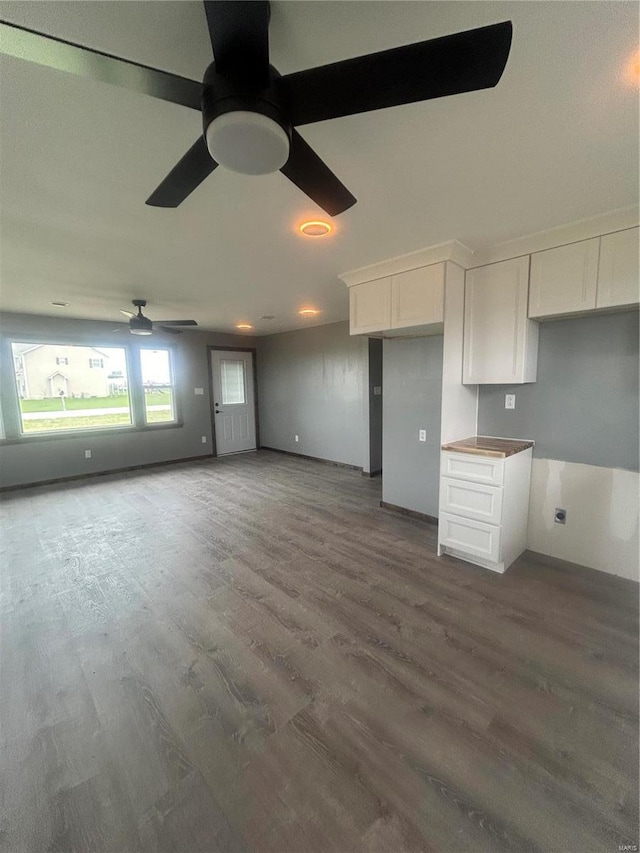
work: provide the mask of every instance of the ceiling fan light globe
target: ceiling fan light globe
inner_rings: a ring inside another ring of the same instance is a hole
[[[210,123],[206,132],[206,139],[208,150],[215,161],[234,172],[253,175],[266,174],[277,171],[285,165],[289,157],[290,143],[288,134],[277,122],[261,113],[237,110],[221,114]]]
[[[130,333],[136,335],[149,335],[153,334],[151,329],[141,328],[130,328]]]

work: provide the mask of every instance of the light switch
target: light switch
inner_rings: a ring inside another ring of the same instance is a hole
[[[194,394],[197,395],[204,395],[204,389],[201,387],[197,387],[195,388],[194,389]]]
[[[424,429],[420,429],[419,432],[419,441],[422,442],[426,442],[426,430]]]
[[[380,396],[382,393],[382,386],[373,386],[373,392],[374,396]]]
[[[85,450],[85,457],[86,459],[90,459],[92,456],[92,451],[90,450]]]
[[[511,410],[515,409],[515,394],[505,394],[505,409],[511,409]]]

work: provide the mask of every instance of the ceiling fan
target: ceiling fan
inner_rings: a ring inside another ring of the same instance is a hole
[[[140,335],[149,335],[153,333],[154,329],[154,325],[152,321],[143,315],[142,310],[147,304],[147,301],[143,299],[133,299],[132,303],[138,310],[137,314],[126,310],[120,309],[121,313],[129,318],[129,330],[131,334]],[[167,321],[162,321],[157,325],[165,332],[173,334],[182,334],[181,330],[171,327],[178,326],[198,326],[197,322],[193,320],[171,320]]]
[[[375,53],[281,76],[269,62],[268,30],[271,6],[267,0],[204,0],[205,13],[215,59],[206,70],[200,83],[12,24],[0,21],[0,51],[38,64],[117,85],[203,112],[203,133],[145,202],[156,207],[177,207],[219,164],[244,174],[264,174],[279,170],[332,217],[351,207],[357,201],[296,130],[298,126],[379,109],[492,87],[500,80],[509,55],[513,25],[508,21]]]

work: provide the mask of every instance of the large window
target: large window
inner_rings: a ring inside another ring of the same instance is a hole
[[[142,348],[140,352],[142,381],[144,393],[145,411],[145,419],[147,424],[166,422],[172,422],[176,420],[175,400],[170,353],[168,349],[152,349]]]
[[[13,362],[18,394],[22,433],[26,435],[54,431],[114,427],[133,424],[127,377],[126,353],[124,348],[13,342],[12,346]]]

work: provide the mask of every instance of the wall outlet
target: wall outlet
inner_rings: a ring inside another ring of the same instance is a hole
[[[373,386],[373,392],[374,396],[381,396],[382,394],[382,386],[376,385],[377,386]]]
[[[515,394],[505,394],[505,409],[511,409],[511,410],[515,409]]]
[[[204,395],[204,388],[199,387],[195,387],[197,388],[194,388],[194,394],[197,395]]]
[[[85,450],[85,459],[90,459],[92,456],[92,451],[90,450]]]
[[[295,442],[299,442],[299,437],[300,436],[296,435],[294,437]]]
[[[203,435],[201,438],[201,442],[204,444],[208,443],[207,442],[207,437]]]
[[[419,441],[422,442],[426,442],[426,430],[420,428],[419,433]]]
[[[555,508],[554,519],[555,523],[562,524],[562,525],[566,524],[566,518],[567,514],[566,509],[562,508]]]

